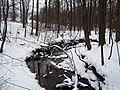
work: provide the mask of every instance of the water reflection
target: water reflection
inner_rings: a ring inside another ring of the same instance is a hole
[[[43,87],[47,90],[58,90],[56,87],[57,84],[62,83],[65,78],[64,74],[71,78],[73,73],[69,71],[69,72],[65,70],[61,69],[59,69],[50,63],[49,60],[48,60],[44,58],[44,61],[43,59],[38,61],[33,60],[28,62],[27,63],[28,67],[30,68],[31,72],[36,73],[36,79],[37,79],[39,84],[41,84],[39,85]],[[65,89],[60,89],[59,87],[59,90],[63,90]],[[71,88],[67,89],[70,90],[70,89]]]
[[[71,80],[72,76],[73,74],[74,76],[74,72],[58,68],[52,64],[51,65],[51,61],[55,62],[57,64],[61,62],[66,58],[67,58],[69,57],[59,58],[52,59],[47,56],[49,56],[52,54],[48,53],[49,50],[49,53],[51,49],[47,47],[44,48],[36,49],[37,50],[33,51],[33,55],[31,55],[31,57],[26,58],[26,63],[30,69],[32,73],[36,73],[36,78],[41,87],[43,87],[47,90],[72,90],[74,88],[71,84],[71,86],[64,86],[57,88],[56,89],[56,85],[62,83],[66,78],[65,76],[69,77]],[[96,89],[92,88],[87,79],[83,78],[80,77],[79,83],[80,82],[84,83],[88,85],[87,87],[83,87],[80,85],[78,85],[78,90],[94,90]],[[51,53],[57,56],[61,55],[64,53],[62,52],[61,52],[58,50],[55,51]]]

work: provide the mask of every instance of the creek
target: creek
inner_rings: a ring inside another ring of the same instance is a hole
[[[45,47],[47,46],[43,47],[45,46],[42,47],[32,51],[32,55],[25,60],[28,67],[32,73],[36,73],[36,78],[34,78],[38,80],[39,85],[47,90],[71,90],[75,87],[74,86],[73,84],[65,84],[58,87],[56,87],[57,85],[62,83],[65,82],[67,83],[68,82],[64,80],[68,77],[72,80],[72,76],[73,76],[75,72],[74,71],[66,70],[62,68],[58,68],[56,65],[63,61],[65,61],[63,60],[69,57],[65,56],[67,57],[51,58],[50,59],[51,55],[51,52],[52,52],[52,55],[56,56],[56,57],[61,55],[65,55],[64,54],[62,51],[58,50],[54,50],[54,52],[51,50],[55,48]],[[85,78],[81,78],[79,74],[78,77],[79,82],[86,84],[87,86],[84,87],[79,84],[78,85],[77,84],[78,90],[95,90],[89,83],[89,81]],[[76,43],[74,42],[72,41],[72,43]]]

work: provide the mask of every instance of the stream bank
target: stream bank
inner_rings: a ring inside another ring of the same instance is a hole
[[[49,46],[52,45],[57,45],[61,47],[62,44],[62,48],[66,47],[68,48],[64,48],[67,50],[72,46],[77,44],[81,42],[81,40],[77,40],[77,42],[78,43],[74,43],[76,42],[76,40],[72,40],[68,42],[70,43],[68,45],[68,43],[66,44],[65,42],[61,42],[53,43],[47,46],[42,46],[42,47],[32,51],[32,55],[30,57],[26,58],[26,63],[32,73],[36,73],[36,79],[37,79],[39,84],[47,90],[72,90],[74,87],[74,82],[72,81],[72,76],[76,75],[75,74],[74,71],[67,70],[62,68],[58,68],[56,65],[63,61],[64,61],[64,59],[68,58],[67,56],[56,58],[57,56],[63,55],[65,54],[61,51],[55,48]],[[85,78],[80,76],[79,74],[78,76],[78,84],[77,86],[78,90],[95,90],[90,84],[88,79]],[[86,70],[89,69],[93,70],[87,66]],[[52,58],[51,55],[56,57]],[[68,79],[69,79],[71,80],[70,83]],[[82,42],[83,44],[83,39]],[[83,85],[80,84],[82,83]]]

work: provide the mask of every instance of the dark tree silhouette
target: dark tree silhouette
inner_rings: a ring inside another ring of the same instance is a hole
[[[38,35],[39,23],[39,0],[37,0],[37,1],[36,5],[37,3],[36,9],[37,7],[36,16],[36,33],[35,33],[37,37]]]
[[[1,12],[0,14],[0,34],[1,32]],[[0,3],[0,13],[1,11],[1,1]]]
[[[117,0],[116,11],[116,42],[120,41],[120,0]]]
[[[99,45],[101,45],[101,62],[103,66],[104,64],[104,56],[103,51],[104,53],[103,49],[103,45],[105,44],[105,36],[106,22],[106,6],[107,0],[99,0]]]
[[[6,39],[7,27],[7,21],[9,9],[9,0],[5,1],[7,0],[2,0],[3,11],[3,15],[4,25],[2,39],[2,41],[0,49],[0,53],[4,52],[3,51],[3,47]],[[4,5],[6,1],[6,8]]]
[[[34,17],[33,13],[34,15],[34,0],[31,1],[33,1],[32,4],[32,26],[31,35],[33,35],[33,30],[34,24],[34,20],[33,15]]]

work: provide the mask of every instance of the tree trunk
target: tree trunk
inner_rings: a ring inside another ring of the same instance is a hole
[[[33,35],[33,30],[34,24],[34,20],[33,15],[34,17],[33,13],[34,15],[34,0],[33,0],[32,7],[32,26],[31,35]]]
[[[103,66],[104,64],[104,57],[103,46],[105,43],[105,36],[106,22],[106,2],[108,1],[104,0],[99,0],[99,45],[101,45],[101,62]]]
[[[12,0],[12,4],[13,10],[12,21],[15,21],[16,16],[15,13],[15,2],[16,1]]]
[[[73,17],[74,15],[73,19],[74,29],[75,32],[76,26],[75,20],[76,22],[75,18],[76,20],[75,16],[76,18],[75,14],[76,16],[75,12],[76,13],[75,9],[76,11],[75,6],[75,0],[73,0]]]
[[[88,18],[89,16],[88,21],[88,26],[89,34],[92,34],[90,33],[92,29],[92,0],[90,0],[89,13],[89,14]]]
[[[48,26],[50,30],[51,28],[51,5],[50,7],[51,3],[51,0],[49,0],[49,1],[48,5],[49,3],[48,8],[48,18],[49,16],[48,21]]]
[[[104,0],[99,0],[99,45],[104,45],[105,43],[105,36],[106,22],[106,2],[108,1]]]
[[[23,19],[22,10],[22,2],[21,4],[22,0],[20,0],[20,22],[23,22],[22,17]]]
[[[2,43],[0,49],[0,53],[4,52],[3,51],[3,47],[6,39],[7,27],[7,21],[9,9],[9,0],[7,0],[7,4],[6,8],[3,8],[3,16],[4,14],[3,18],[4,22],[4,26],[2,38]],[[5,2],[2,0],[2,4]],[[6,9],[6,10],[5,11],[5,9]]]
[[[25,21],[26,23],[25,14],[25,6],[24,2],[25,4],[24,0],[22,0],[23,13],[22,16],[23,14],[22,20],[23,24],[23,28],[25,28],[25,23],[26,25]]]
[[[37,37],[38,35],[39,23],[39,0],[37,0],[37,5],[36,18],[36,33],[35,33]]]
[[[48,22],[47,18],[48,20],[47,14],[47,10],[48,12],[47,7],[47,0],[45,0],[45,28],[47,28],[47,20]]]
[[[24,37],[26,37],[27,30],[26,29],[27,29],[28,17],[29,6],[29,2],[31,1],[27,1],[26,4],[25,8],[26,6],[25,11],[26,9],[25,17],[25,32]]]
[[[116,29],[115,27],[116,33],[116,42],[119,42],[120,40],[120,0],[117,0],[116,13]]]
[[[57,0],[57,13],[58,17],[57,15],[58,23],[58,27],[57,38],[60,31],[60,2],[61,1]]]
[[[112,11],[111,0],[109,0],[110,9],[109,10],[109,31],[110,29],[109,34],[109,45],[112,37]]]
[[[88,16],[86,7],[86,3],[85,0],[83,0],[83,27],[85,34],[85,42],[88,50],[91,50],[91,46],[89,38],[89,34],[88,25]]]
[[[1,32],[1,12],[0,14],[0,34]],[[0,3],[0,13],[1,11],[1,1]]]
[[[70,21],[70,36],[71,34],[73,22],[72,24],[72,15],[73,17],[72,12],[72,8],[73,4],[72,6],[72,0],[70,0],[70,19],[69,17]]]
[[[7,19],[5,19],[4,24],[4,26],[2,38],[2,42],[0,50],[0,53],[4,52],[3,51],[3,47],[6,39],[7,27]]]

